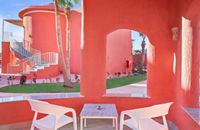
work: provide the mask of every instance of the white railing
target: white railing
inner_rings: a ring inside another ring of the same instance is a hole
[[[7,73],[14,74],[23,74],[38,71],[36,70],[43,69],[51,65],[57,65],[58,63],[58,53],[54,52],[47,52],[43,54],[36,54],[28,58],[22,60],[16,65],[8,64],[7,69]]]
[[[40,51],[36,49],[34,49],[30,47],[29,52],[32,54],[41,54],[41,51]]]
[[[17,42],[16,40],[12,40],[11,42],[10,40],[10,46],[12,50],[13,50],[17,53],[24,57],[31,57],[32,55],[42,53],[40,51],[32,48],[26,49],[25,47],[24,49],[23,42]]]
[[[47,53],[43,53],[41,56],[41,60],[42,64],[46,64],[47,63],[53,65],[59,64],[58,63],[58,53],[52,52],[45,52]]]

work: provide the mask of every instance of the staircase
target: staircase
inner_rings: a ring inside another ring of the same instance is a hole
[[[12,41],[10,45],[11,50],[17,55],[21,57],[23,57],[18,63],[14,65],[10,64],[7,65],[7,73],[12,74],[28,74],[32,72],[36,72],[41,69],[44,69],[45,67],[49,67],[52,65],[57,65],[58,63],[58,53],[54,52],[50,52],[42,53],[39,51],[31,48],[30,50],[25,49],[22,42]]]
[[[10,42],[10,49],[11,47],[12,51],[16,52],[14,53],[19,57],[27,58],[32,56],[30,52],[23,47],[23,43],[21,42]]]

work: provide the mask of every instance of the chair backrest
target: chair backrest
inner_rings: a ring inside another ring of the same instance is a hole
[[[32,111],[39,112],[37,113],[49,114],[48,109],[49,109],[49,105],[48,104],[50,103],[46,102],[37,100],[28,99],[29,104],[30,103]]]
[[[168,103],[156,105],[149,107],[142,108],[134,110],[135,111],[131,114],[133,114],[135,118],[139,119],[152,118],[163,116],[167,115],[170,107],[172,103],[171,101],[170,103]]]
[[[36,100],[28,99],[29,104],[30,103],[32,111],[34,111],[38,113],[46,114],[50,114],[55,116],[58,117],[59,117],[71,110],[71,108],[68,108],[52,104],[51,104],[47,102]]]
[[[155,115],[155,117],[157,113],[158,116],[163,116],[168,114],[170,107],[170,106],[174,103],[170,102],[168,103],[167,103],[155,105],[152,106],[152,110],[153,108],[155,112],[156,110]]]

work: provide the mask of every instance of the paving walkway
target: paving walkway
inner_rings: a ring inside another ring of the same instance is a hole
[[[106,94],[110,96],[125,96],[140,97],[147,97],[147,81],[145,80],[146,81],[142,81],[137,83],[131,84],[124,86],[116,88],[108,89],[107,88]]]
[[[87,122],[87,127],[83,129],[86,130],[115,130],[112,126],[112,120],[106,119],[101,120],[97,119],[88,119]],[[12,124],[6,125],[0,125],[0,129],[3,130],[30,130],[31,124],[31,122],[23,122],[21,123]],[[72,123],[69,124],[59,129],[60,130],[73,130],[73,126]],[[176,126],[175,126],[173,122],[169,121],[168,122],[169,130],[178,130]],[[124,125],[124,130],[130,130],[130,128],[128,128],[125,126]],[[79,119],[77,123],[78,125],[78,130],[80,129],[79,124]]]
[[[81,93],[28,93],[30,94],[22,93],[4,93],[0,92],[0,103],[5,102],[19,101],[23,101],[29,99],[53,99],[68,98],[72,98],[83,97],[83,96],[79,94]]]

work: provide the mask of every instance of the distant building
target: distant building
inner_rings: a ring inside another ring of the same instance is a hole
[[[22,9],[19,13],[20,20],[4,20],[10,23],[24,28],[24,38],[23,42],[19,42],[14,39],[11,35],[4,34],[5,39],[2,42],[2,52],[3,56],[2,61],[2,73],[20,74],[24,74],[29,75],[32,73],[36,73],[39,78],[45,78],[50,76],[57,76],[62,71],[62,67],[60,63],[60,58],[58,54],[56,39],[55,21],[54,4],[48,4],[44,5],[30,6]],[[107,40],[107,54],[106,58],[107,62],[107,71],[111,74],[118,72],[123,73],[125,70],[125,59],[129,59],[132,63],[131,46],[131,30],[121,29],[108,35]],[[77,10],[73,11],[72,12],[70,23],[70,70],[72,74],[80,74],[81,54],[81,49],[80,45],[81,41],[81,12]],[[64,54],[66,49],[65,22],[65,18],[63,14],[61,14],[61,24],[63,40],[63,46]],[[131,67],[129,71],[133,70]],[[98,64],[97,67],[98,70]]]

